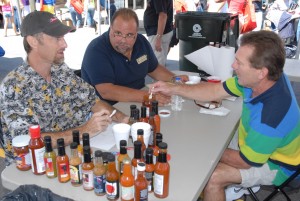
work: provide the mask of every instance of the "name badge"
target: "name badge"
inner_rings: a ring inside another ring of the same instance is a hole
[[[147,60],[147,55],[144,55],[136,59],[137,63],[140,64]]]

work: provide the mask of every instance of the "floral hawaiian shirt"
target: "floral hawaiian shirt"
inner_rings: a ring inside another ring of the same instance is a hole
[[[4,144],[9,154],[12,149],[11,145],[12,137],[20,135],[28,135],[29,125],[34,124],[38,124],[41,128],[41,132],[54,132],[66,130],[70,128],[77,127],[85,122],[91,111],[91,109],[99,99],[95,93],[95,89],[83,80],[74,74],[72,70],[65,63],[58,65],[52,65],[51,70],[51,83],[48,82],[42,77],[25,61],[22,65],[8,74],[0,85],[0,110]]]

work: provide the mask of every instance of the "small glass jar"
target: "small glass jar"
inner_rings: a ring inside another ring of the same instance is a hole
[[[21,136],[16,136],[12,141],[12,145],[13,147],[15,160],[17,169],[21,170],[22,171],[26,171],[31,169],[31,160],[29,152],[28,144],[30,139],[30,136],[28,135],[19,135]]]

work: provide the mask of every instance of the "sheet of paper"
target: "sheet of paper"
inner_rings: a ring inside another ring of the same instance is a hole
[[[233,47],[221,47],[221,48],[210,46],[206,46],[189,54],[184,56],[188,59],[188,60],[195,64],[198,68],[199,69],[204,71],[214,76],[220,77],[222,81],[223,81],[227,79],[232,76],[233,70],[231,66],[234,60],[235,51]]]
[[[115,146],[115,141],[112,129],[112,126],[116,123],[113,123],[109,125],[105,131],[100,133],[94,137],[93,136],[90,140],[90,146],[93,147],[106,151],[108,151]]]

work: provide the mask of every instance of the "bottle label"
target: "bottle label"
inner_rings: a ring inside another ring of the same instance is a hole
[[[94,175],[94,192],[97,194],[104,194],[105,192],[105,188],[106,178],[105,173],[104,175],[98,176]]]
[[[65,178],[69,177],[69,163],[67,162],[63,163],[61,163],[58,165],[58,169],[60,177],[61,178]]]
[[[119,167],[120,177],[123,173],[124,166],[123,162],[121,162],[119,163]]]
[[[44,159],[45,147],[43,147],[39,149],[35,149],[32,151],[34,151],[35,158],[31,157],[34,155],[30,152],[33,150],[30,149],[30,151],[29,149],[31,158],[32,168],[33,166],[32,170],[34,172],[35,170],[34,169],[36,168],[37,172],[37,173],[41,173],[45,172],[45,164]],[[36,164],[36,167],[35,167],[34,160]]]
[[[21,169],[30,168],[31,166],[30,154],[28,153],[24,153],[20,154],[15,157],[16,165],[17,167]]]
[[[164,180],[164,176],[162,175],[160,175],[156,173],[154,173],[154,193],[158,194],[159,195],[163,195]]]
[[[124,200],[130,200],[134,199],[134,186],[127,187],[121,186],[121,198]]]
[[[151,124],[151,129],[149,139],[148,145],[151,146],[155,145],[154,144],[154,129],[152,125]]]
[[[54,168],[54,166],[52,158],[45,158],[44,162],[45,160],[46,175],[49,177],[51,177],[55,175]]]
[[[93,171],[91,170],[82,170],[83,176],[83,188],[86,189],[92,189],[94,185],[93,184]]]
[[[81,176],[82,174],[81,165],[70,165],[70,170],[71,184],[75,185],[77,184],[81,184],[82,182],[82,176]]]
[[[140,201],[148,201],[148,190],[146,189],[144,189],[140,191]]]
[[[116,181],[111,182],[107,181],[106,182],[106,190],[107,198],[110,199],[115,199],[119,198],[119,181],[118,180]]]
[[[154,187],[153,184],[153,180],[154,172],[145,172],[145,176],[148,183],[148,191],[153,191]]]

